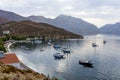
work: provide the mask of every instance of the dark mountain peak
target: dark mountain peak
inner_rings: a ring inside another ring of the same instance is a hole
[[[2,17],[12,21],[15,21],[26,20],[26,18],[19,15],[13,12],[2,10],[0,10],[0,17]]]
[[[120,35],[120,22],[118,22],[114,24],[109,24],[105,25],[100,28],[101,33],[105,34],[109,34]]]
[[[54,19],[51,19],[43,17],[39,17],[38,15],[38,17],[34,17],[34,16],[29,19],[36,22],[41,22],[50,24],[60,28],[62,28],[68,31],[78,34],[95,34],[99,32],[99,31],[96,26],[83,20],[82,19],[71,16],[65,15],[63,14],[58,16]]]
[[[60,18],[69,17],[69,18],[73,16],[69,16],[67,15],[62,14],[58,16],[55,18]]]
[[[0,24],[6,23],[10,21],[11,20],[5,19],[7,18],[0,17]]]
[[[54,19],[65,19],[78,20],[82,20],[82,19],[71,16],[62,14],[58,16]]]

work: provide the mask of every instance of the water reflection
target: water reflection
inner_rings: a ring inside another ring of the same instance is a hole
[[[120,49],[119,50],[120,44],[120,38],[118,37],[105,36],[97,35],[99,36],[94,36],[90,37],[88,36],[83,40],[77,40],[73,39],[60,42],[57,43],[60,45],[60,46],[69,48],[72,52],[71,54],[64,54],[61,49],[54,49],[53,46],[50,46],[46,44],[37,45],[29,43],[24,43],[14,44],[11,48],[12,51],[16,53],[20,60],[28,66],[36,71],[41,73],[41,72],[47,75],[49,74],[51,76],[56,76],[60,78],[60,80],[120,80],[120,68],[119,70],[120,64],[120,57],[119,59],[120,53],[119,55]],[[79,60],[90,60],[94,62],[93,64],[93,68],[88,68],[83,66],[79,64]],[[53,56],[53,54],[57,53],[58,52],[62,53],[65,55],[65,59],[55,60]],[[92,47],[92,43],[95,42],[100,46],[96,47]],[[29,48],[30,50],[23,49],[19,46],[25,46]],[[103,41],[103,40],[107,40],[108,41],[104,46]],[[41,51],[42,48],[45,51]]]

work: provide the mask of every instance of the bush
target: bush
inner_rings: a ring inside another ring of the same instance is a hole
[[[9,74],[11,72],[15,73],[16,72],[16,68],[12,66],[8,65],[6,66],[8,67],[1,72]]]
[[[9,80],[9,78],[5,77],[1,80]]]

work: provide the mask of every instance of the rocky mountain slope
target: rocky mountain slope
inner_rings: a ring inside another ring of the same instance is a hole
[[[9,20],[2,17],[0,17],[0,24],[6,23],[10,21]]]
[[[10,33],[10,34],[14,35],[29,36],[39,36],[37,35],[42,36],[48,36],[46,37],[50,36],[54,37],[58,37],[63,38],[61,37],[73,38],[71,37],[83,38],[83,36],[74,34],[74,33],[69,32],[63,29],[59,28],[56,27],[45,23],[38,23],[30,21],[20,21],[16,22],[11,22],[1,25],[2,30],[4,31],[8,31],[9,29]]]
[[[24,17],[17,14],[13,12],[2,10],[0,10],[0,17],[2,17],[12,21],[17,21],[26,20],[28,19]]]
[[[99,32],[98,28],[94,25],[83,20],[79,18],[77,18],[70,16],[65,15],[61,15],[59,16],[54,19],[44,18],[46,17],[40,16],[29,16],[28,19],[29,19],[36,22],[40,22],[47,23],[53,25],[55,25],[57,27],[62,28],[71,32],[78,34],[84,34],[82,35],[86,34],[84,35],[91,34],[95,34],[99,33]]]
[[[120,35],[120,22],[114,24],[110,24],[104,25],[104,26],[100,28],[100,32],[104,34],[109,34]]]

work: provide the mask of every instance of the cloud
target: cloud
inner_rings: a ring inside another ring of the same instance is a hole
[[[94,24],[98,25],[96,26],[102,26],[100,25],[107,24],[109,19],[110,20],[112,20],[108,22],[114,22],[113,23],[118,20],[118,22],[120,21],[119,16],[120,18],[119,12],[120,14],[120,0],[16,0],[18,1],[14,0],[1,0],[0,4],[0,8],[5,10],[12,11],[24,16],[35,15],[42,15],[46,17],[55,17],[61,14],[64,14],[73,16],[81,18],[93,23]],[[98,22],[100,24],[97,24]],[[96,22],[97,20],[97,23]]]

